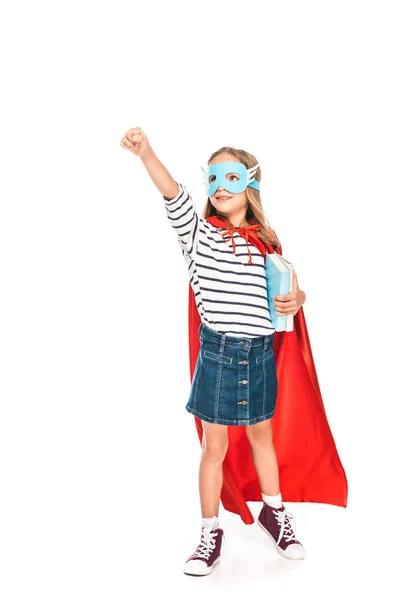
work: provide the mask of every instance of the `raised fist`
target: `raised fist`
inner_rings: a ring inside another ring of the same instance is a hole
[[[124,148],[130,150],[134,154],[140,157],[150,150],[150,145],[148,140],[141,128],[135,127],[136,128],[129,129],[121,139],[120,145]]]

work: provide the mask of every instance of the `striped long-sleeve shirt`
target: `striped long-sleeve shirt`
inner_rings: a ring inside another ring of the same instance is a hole
[[[193,290],[198,312],[203,323],[218,332],[240,337],[254,337],[262,335],[270,335],[275,331],[271,322],[267,298],[266,274],[263,256],[256,246],[251,245],[252,264],[248,264],[249,257],[246,242],[237,232],[232,233],[236,249],[234,254],[231,240],[221,236],[222,229],[213,226],[196,212],[192,199],[185,186],[177,182],[180,190],[175,197],[169,200],[163,196],[168,218],[176,234],[188,268],[190,284]]]

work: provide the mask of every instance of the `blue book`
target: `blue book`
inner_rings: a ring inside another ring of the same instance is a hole
[[[293,331],[293,315],[287,316],[277,315],[274,300],[274,296],[279,295],[285,295],[290,293],[293,288],[293,265],[281,257],[282,256],[275,252],[271,254],[267,253],[265,266],[266,270],[267,286],[267,298],[272,324],[276,331]]]

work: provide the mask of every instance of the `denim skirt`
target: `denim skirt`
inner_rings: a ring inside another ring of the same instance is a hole
[[[207,422],[228,425],[250,425],[271,418],[275,411],[278,384],[273,344],[275,332],[270,335],[260,336],[252,338],[231,336],[217,332],[202,323],[199,328],[200,347],[186,409],[190,413]]]

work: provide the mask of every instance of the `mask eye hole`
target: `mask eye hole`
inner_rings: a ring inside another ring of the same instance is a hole
[[[216,177],[215,175],[210,175],[209,178],[209,183],[213,183],[215,181]]]
[[[240,179],[240,175],[236,173],[228,173],[225,177],[226,180],[231,181],[239,181]]]

